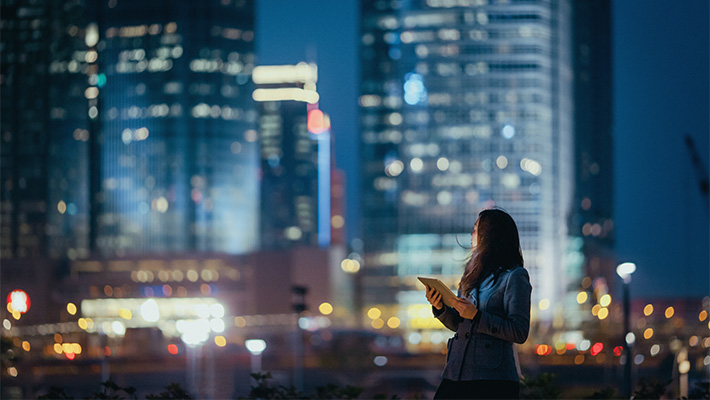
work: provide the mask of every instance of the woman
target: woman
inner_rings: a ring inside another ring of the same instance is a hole
[[[528,337],[530,316],[531,290],[528,272],[524,268],[517,227],[511,216],[499,209],[488,209],[480,212],[471,235],[472,252],[459,285],[459,297],[453,307],[445,307],[440,293],[427,285],[427,299],[432,304],[434,315],[449,329],[457,333],[447,342],[448,353],[442,381],[435,395],[434,399],[490,399],[497,398],[504,399],[519,398],[519,378],[516,355],[513,343],[524,343]]]

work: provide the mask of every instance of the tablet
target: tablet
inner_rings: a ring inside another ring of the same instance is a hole
[[[452,308],[457,297],[443,282],[435,278],[421,277],[416,278],[424,284],[436,289],[440,293],[441,293],[444,304]]]

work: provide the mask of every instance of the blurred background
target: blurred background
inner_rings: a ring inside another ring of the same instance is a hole
[[[480,209],[502,207],[516,219],[533,290],[531,335],[519,349],[527,396],[564,397],[649,395],[698,396],[710,374],[710,218],[708,205],[710,12],[707,1],[515,0],[178,0],[2,0],[0,10],[0,240],[3,398],[35,398],[56,385],[72,396],[88,396],[109,379],[145,397],[176,381],[196,399],[250,396],[251,372],[268,371],[272,382],[308,394],[327,384],[360,387],[364,399],[378,394],[431,397],[438,385],[451,332],[434,319],[417,276],[437,277],[455,289],[468,256],[471,230]]]

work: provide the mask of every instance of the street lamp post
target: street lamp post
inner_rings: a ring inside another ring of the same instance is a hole
[[[187,345],[187,352],[186,356],[189,390],[199,398],[201,398],[200,388],[201,374],[202,345],[206,342],[209,337],[210,328],[208,323],[205,323],[206,320],[196,320],[192,321],[179,321],[176,325],[178,332],[182,333],[181,338],[183,342]]]
[[[632,364],[631,349],[633,340],[630,336],[630,292],[629,288],[631,280],[631,274],[636,271],[636,266],[634,263],[626,262],[617,266],[616,272],[623,279],[623,297],[624,319],[623,345],[625,354],[624,377],[622,387],[622,394],[624,398],[630,398],[632,390],[631,373],[631,362]]]
[[[256,373],[261,371],[261,353],[265,350],[266,346],[266,341],[259,339],[249,339],[251,340],[246,340],[245,345],[247,349],[251,355],[251,369],[252,373]]]

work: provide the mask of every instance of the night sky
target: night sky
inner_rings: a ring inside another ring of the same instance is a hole
[[[695,141],[707,175],[710,149],[709,8],[707,0],[670,1],[662,0],[644,1],[642,7],[637,2],[618,0],[613,2],[614,110],[614,140],[615,186],[615,220],[618,260],[636,262],[637,270],[632,279],[632,296],[648,298],[684,296],[704,296],[710,294],[710,216],[700,193],[698,181],[683,140],[683,134],[690,133]],[[359,195],[357,105],[359,72],[357,56],[359,4],[358,0],[258,0],[257,19],[257,48],[259,65],[296,63],[304,60],[316,62],[319,68],[318,90],[321,95],[320,108],[331,115],[336,145],[336,163],[347,175],[347,208],[348,234],[351,239],[358,235]]]

